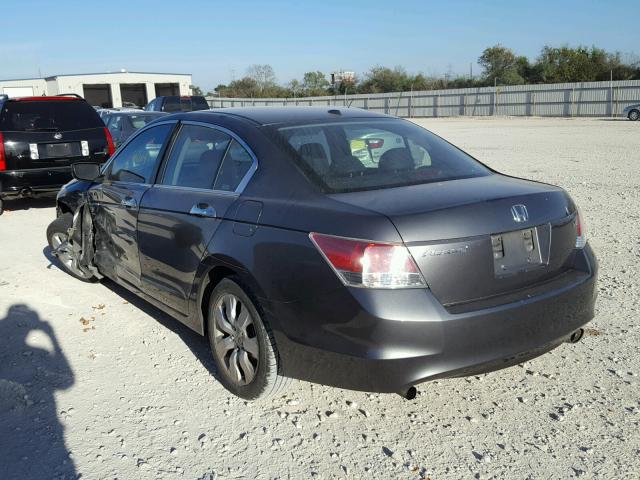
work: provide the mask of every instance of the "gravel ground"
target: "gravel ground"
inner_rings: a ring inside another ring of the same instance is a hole
[[[582,207],[588,222],[590,240],[601,262],[597,315],[582,343],[564,346],[526,364],[478,377],[438,381],[422,385],[417,399],[410,403],[397,396],[360,393],[295,382],[286,396],[252,405],[229,395],[208,372],[212,366],[204,339],[111,283],[82,284],[53,266],[46,247],[45,228],[55,215],[51,202],[16,202],[0,219],[0,478],[184,478],[188,479],[237,478],[431,478],[640,478],[640,372],[637,275],[640,253],[639,228],[640,122],[589,119],[485,119],[433,119],[420,122],[500,171],[564,186]]]

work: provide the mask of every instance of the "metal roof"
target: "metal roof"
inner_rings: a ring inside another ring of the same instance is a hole
[[[186,76],[191,76],[191,73],[172,73],[150,72],[141,72],[127,71],[125,72],[115,71],[113,72],[106,72],[86,73],[64,74],[55,75],[44,77],[22,78],[0,79],[0,82],[20,81],[24,81],[43,80],[47,81],[49,80],[53,80],[59,77],[78,76],[108,75],[123,74],[155,75],[163,75]]]
[[[113,72],[107,72],[87,73],[65,74],[56,75],[45,77],[45,80],[51,80],[59,77],[78,76],[87,76],[102,75],[129,74],[152,75],[165,75],[188,76],[192,75],[189,73],[172,73],[150,72],[142,72],[128,71],[124,72],[118,71]]]

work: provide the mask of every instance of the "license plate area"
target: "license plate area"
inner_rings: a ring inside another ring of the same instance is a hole
[[[502,277],[509,276],[539,268],[545,264],[547,260],[543,258],[539,235],[538,227],[537,227],[493,235],[491,237],[494,265],[494,272],[496,277]]]
[[[76,142],[71,143],[67,142],[59,143],[39,144],[39,155],[41,159],[54,159],[72,157],[80,156],[81,153],[80,144]]]

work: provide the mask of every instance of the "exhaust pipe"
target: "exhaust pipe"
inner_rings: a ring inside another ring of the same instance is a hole
[[[23,198],[28,198],[32,197],[33,193],[31,189],[27,187],[20,190],[20,196]]]
[[[567,341],[567,343],[575,343],[579,342],[582,338],[584,334],[584,330],[585,329],[581,328],[572,333]]]
[[[417,394],[417,390],[415,386],[411,386],[406,389],[401,390],[397,392],[398,394],[399,395],[407,400],[414,400]]]

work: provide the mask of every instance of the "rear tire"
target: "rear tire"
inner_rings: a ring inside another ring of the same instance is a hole
[[[628,115],[628,119],[632,121],[636,121],[640,119],[640,110],[633,109],[635,110],[631,110]]]
[[[1,216],[4,212],[4,202],[1,198],[0,200],[0,214]]]
[[[238,397],[248,400],[264,399],[283,392],[291,380],[279,374],[280,369],[278,351],[271,330],[265,321],[259,304],[248,288],[236,277],[229,277],[220,281],[211,294],[208,307],[207,324],[208,337],[217,372],[217,378],[226,389]]]
[[[91,274],[84,271],[78,266],[78,259],[74,257],[71,247],[68,243],[69,242],[68,233],[73,224],[73,215],[70,213],[65,213],[51,222],[47,229],[47,239],[52,252],[58,250],[57,258],[65,271],[72,276],[84,282],[94,282],[98,279]]]

